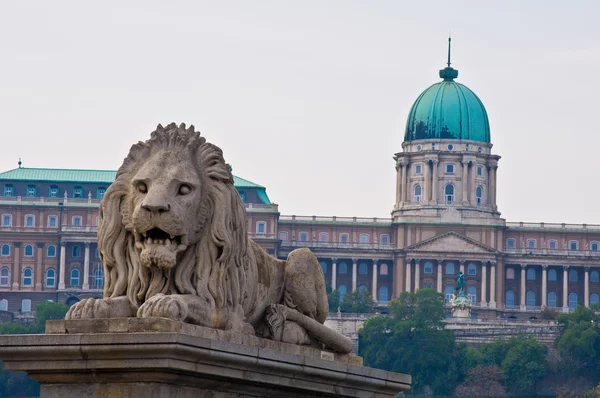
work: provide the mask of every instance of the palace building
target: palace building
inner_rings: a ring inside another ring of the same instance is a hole
[[[403,143],[394,157],[397,174],[395,205],[389,218],[282,215],[270,200],[264,187],[238,177],[234,178],[235,185],[246,206],[249,235],[271,254],[283,259],[295,248],[309,247],[319,258],[327,283],[342,294],[358,289],[370,292],[381,307],[404,291],[413,292],[421,288],[434,288],[449,300],[454,290],[455,276],[462,270],[465,275],[467,292],[474,304],[473,317],[495,319],[500,316],[532,317],[545,306],[568,312],[579,304],[588,306],[600,300],[600,225],[508,222],[503,219],[496,204],[496,179],[500,157],[492,152],[492,143],[487,112],[482,102],[472,90],[456,81],[459,72],[449,65],[440,71],[441,80],[420,93],[409,113]],[[110,171],[24,168],[17,168],[0,174],[0,311],[18,314],[31,312],[42,300],[55,300],[71,304],[85,297],[101,296],[104,283],[104,271],[97,249],[98,204],[117,173]]]

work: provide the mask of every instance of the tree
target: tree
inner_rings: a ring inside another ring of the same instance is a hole
[[[412,376],[412,391],[420,392],[429,385],[435,394],[448,394],[462,375],[461,371],[465,356],[464,351],[456,350],[454,334],[450,331],[445,329],[442,321],[444,317],[443,296],[432,289],[420,289],[415,293],[403,292],[399,299],[390,301],[391,317],[379,316],[368,319],[359,333],[360,338],[359,353],[364,359],[366,365],[395,372],[406,373]]]
[[[36,309],[35,322],[32,328],[32,333],[43,333],[45,330],[45,325],[47,320],[60,320],[64,319],[69,307],[63,303],[59,303],[47,301],[37,304]]]
[[[516,393],[523,394],[529,394],[535,391],[536,383],[546,375],[548,371],[548,364],[546,358],[548,351],[547,347],[532,337],[526,337],[521,335],[511,337],[508,341],[508,349],[505,357],[502,362],[501,367],[506,378],[507,386]]]
[[[474,397],[507,397],[505,388],[502,384],[504,377],[502,370],[500,367],[493,365],[477,365],[469,370],[464,382],[459,385],[455,391],[455,396]]]
[[[600,398],[600,384],[598,384],[598,385],[589,391],[585,393],[584,398]]]
[[[338,307],[340,306],[340,295],[339,291],[335,290],[333,290],[331,286],[327,284],[326,289],[326,290],[328,301],[329,311],[330,313],[334,313],[338,311]]]
[[[344,294],[343,298],[341,302],[341,312],[354,313],[369,313],[374,311],[375,302],[374,301],[369,293],[365,291],[356,290],[352,292]]]

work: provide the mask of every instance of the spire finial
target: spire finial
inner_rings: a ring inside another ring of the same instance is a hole
[[[22,168],[22,162],[20,157],[18,163],[18,168]]]
[[[448,43],[448,57],[447,66],[450,67],[451,65],[451,36],[449,32]]]

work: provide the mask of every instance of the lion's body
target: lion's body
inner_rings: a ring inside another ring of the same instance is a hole
[[[327,327],[311,324],[310,319],[323,324],[328,310],[323,272],[315,256],[307,249],[295,250],[285,262],[272,257],[247,236],[247,226],[244,205],[233,184],[233,178],[219,148],[206,142],[194,129],[172,124],[166,128],[158,127],[149,141],[134,145],[101,202],[98,244],[105,271],[104,299],[83,301],[71,308],[66,318],[126,316],[161,316],[210,327],[239,330],[250,333],[266,325],[271,337],[278,334],[282,340],[306,344],[314,341],[305,330],[311,329],[311,335],[330,336]],[[285,321],[286,316],[298,319],[293,322]]]

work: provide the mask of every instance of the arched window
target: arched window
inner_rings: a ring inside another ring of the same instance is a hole
[[[329,234],[326,232],[322,232],[320,233],[319,234],[319,241],[322,242],[329,242]]]
[[[96,289],[102,289],[104,286],[104,274],[103,269],[96,269],[94,272],[94,277],[93,288]]]
[[[21,311],[24,312],[31,312],[31,300],[29,299],[23,299],[21,305]]]
[[[483,190],[481,186],[478,186],[476,189],[476,203],[478,204],[482,204]]]
[[[349,243],[349,234],[347,233],[340,233],[339,238],[339,242],[343,244],[345,244]]]
[[[450,285],[447,285],[445,288],[445,302],[448,303],[450,302],[454,293],[454,287]]]
[[[592,271],[590,276],[591,282],[600,282],[600,275],[598,271]]]
[[[576,308],[578,303],[578,294],[573,292],[569,294],[568,299],[568,307],[572,309]]]
[[[455,193],[454,185],[450,184],[447,184],[445,188],[445,199],[446,203],[452,203],[454,200],[454,191]]]
[[[476,275],[477,273],[477,267],[475,263],[470,263],[469,265],[468,263],[468,267],[467,271],[468,275]]]
[[[369,242],[369,235],[367,234],[360,234],[359,239],[359,243],[362,244],[368,244]]]
[[[344,262],[340,262],[342,263],[338,264],[338,273],[341,274],[347,274],[347,264]]]
[[[80,216],[73,216],[72,219],[72,225],[78,227],[82,226],[82,217]]]
[[[530,307],[534,307],[536,304],[536,296],[535,292],[531,291],[528,291],[526,294],[526,306]]]
[[[378,294],[379,300],[377,300],[381,303],[389,302],[388,301],[388,290],[387,286],[381,286],[379,289],[379,296]]]
[[[80,274],[78,269],[72,269],[70,275],[70,284],[72,287],[79,286],[79,276]]]
[[[1,255],[4,256],[10,256],[10,246],[7,244],[3,244],[1,250]]]
[[[556,293],[552,292],[548,293],[548,298],[547,303],[548,301],[548,307],[553,308],[555,308],[557,305],[557,298]]]
[[[598,294],[594,293],[590,295],[590,304],[594,304],[599,302],[600,300],[600,296]]]
[[[31,268],[28,267],[23,270],[22,279],[22,286],[26,287],[30,287],[33,286],[33,272]]]
[[[548,243],[548,249],[554,250],[557,249],[558,245],[556,240],[549,240]]]
[[[433,272],[433,266],[432,262],[428,261],[424,263],[424,274],[432,274]]]
[[[420,184],[416,184],[414,187],[414,201],[416,202],[420,202],[422,199],[422,189]]]
[[[570,269],[568,275],[568,280],[571,282],[577,282],[578,280],[578,274],[576,270],[572,269]]]
[[[327,273],[327,269],[328,265],[326,262],[322,261],[320,263],[323,273],[325,274]]]
[[[10,284],[10,270],[7,266],[1,268],[0,271],[0,286],[9,286]]]
[[[423,288],[432,288],[432,285],[430,284],[425,284]]]
[[[76,258],[80,257],[81,253],[81,250],[79,246],[77,245],[76,245],[72,247],[72,257]]]
[[[506,279],[515,279],[515,270],[512,268],[507,268],[506,271]]]
[[[56,257],[56,246],[52,245],[49,245],[47,248],[47,257]]]
[[[388,275],[388,265],[385,263],[384,263],[380,265],[380,275]]]
[[[4,299],[0,300],[0,311],[8,311],[8,301],[7,299]]]
[[[475,286],[469,286],[467,289],[467,293],[468,297],[471,301],[471,302],[476,303],[476,294],[477,290]]]
[[[284,231],[280,232],[279,233],[279,239],[283,241],[287,241],[288,239],[288,232]]]
[[[535,270],[536,269],[530,268],[528,269],[527,270],[526,279],[529,280],[534,280],[536,279],[536,275]]]
[[[548,280],[551,281],[556,281],[557,279],[557,273],[555,269],[550,269],[548,272]]]
[[[359,274],[362,275],[367,275],[368,273],[368,269],[367,264],[363,262],[359,264]]]
[[[24,252],[24,256],[28,257],[32,257],[33,255],[33,246],[28,244],[28,245],[25,246]]]
[[[56,273],[54,269],[53,268],[49,268],[46,272],[46,287],[54,287],[55,285],[55,281]]]
[[[507,290],[505,294],[505,301],[507,306],[514,306],[515,304],[515,296],[514,291],[510,290]]]
[[[362,284],[364,285],[359,285],[358,290],[361,293],[366,293],[368,291],[366,285]]]
[[[347,287],[346,286],[342,284],[343,285],[339,285],[337,290],[338,290],[340,297],[340,303],[343,299],[343,298],[347,291]]]
[[[454,263],[447,263],[446,266],[446,271],[445,273],[449,275],[454,275],[455,271],[455,268]]]

